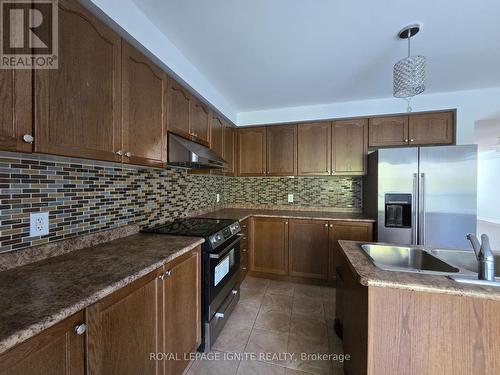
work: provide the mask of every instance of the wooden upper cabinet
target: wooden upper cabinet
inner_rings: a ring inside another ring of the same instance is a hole
[[[167,126],[169,131],[173,132],[185,137],[191,137],[190,120],[190,107],[192,99],[190,93],[186,90],[173,79],[169,77],[167,100]]]
[[[331,122],[320,122],[316,123],[298,124],[297,150],[298,166],[298,175],[331,175]]]
[[[288,275],[288,237],[289,239],[288,219],[274,218],[263,218],[257,217],[252,219],[250,238],[250,271],[267,273],[281,275]]]
[[[30,70],[13,70],[0,69],[0,150],[30,152],[32,151],[32,144],[23,140],[23,135],[34,135],[32,125],[32,76]]]
[[[289,272],[290,276],[294,276],[326,280],[328,275],[329,245],[329,230],[328,221],[316,220],[298,220],[292,219],[289,225]]]
[[[238,129],[237,134],[238,143],[237,147],[238,153],[238,174],[241,176],[261,176],[266,175],[266,127],[254,127],[250,128],[246,128]]]
[[[161,327],[162,308],[161,304],[162,298],[161,290],[162,282],[159,278],[161,269],[147,275],[99,301],[87,309],[88,337],[88,349],[87,358],[89,375],[113,374],[140,374],[151,375],[160,374],[159,370],[160,362],[150,360],[150,353],[163,352],[162,342],[163,338]]]
[[[127,163],[157,166],[161,166],[166,157],[166,103],[167,77],[165,73],[131,45],[124,41],[122,47],[122,66],[123,142],[122,151],[124,155],[123,161]]]
[[[79,335],[75,332],[75,327],[79,324],[84,323],[84,316],[83,312],[79,312],[8,351],[0,355],[0,374],[3,375],[79,375],[84,375],[85,371],[85,334]]]
[[[210,109],[196,98],[192,98],[190,109],[190,118],[191,132],[198,142],[205,143],[203,144],[209,145],[210,139],[210,119],[211,113]]]
[[[164,338],[165,344],[164,353],[175,353],[180,360],[163,361],[164,369],[159,374],[180,375],[189,363],[188,354],[196,351],[201,342],[201,280],[200,247],[180,257],[164,266],[165,275],[163,293],[163,309],[164,329],[160,336]],[[135,374],[143,374],[143,372],[135,372]]]
[[[297,125],[273,125],[267,127],[267,174],[277,176],[293,176],[297,174]]]
[[[381,117],[371,118],[369,121],[369,147],[390,146],[398,146],[407,145],[409,140],[408,131],[408,116],[392,116],[388,117]]]
[[[453,144],[454,142],[455,129],[454,122],[454,112],[436,112],[434,113],[415,114],[409,116],[409,134],[410,144],[422,145],[443,144]]]
[[[332,125],[332,174],[341,175],[361,175],[366,174],[366,165],[368,149],[368,119],[356,119],[352,120],[335,121]]]
[[[212,117],[211,125],[210,138],[210,148],[215,152],[222,158],[224,154],[224,123],[222,119],[218,116],[214,114]]]
[[[60,0],[58,4],[59,46],[58,69],[48,70],[34,70],[35,78],[35,151],[43,153],[115,161],[122,160],[115,152],[119,150],[121,146],[121,37],[100,21],[76,1]]]
[[[234,176],[236,167],[235,161],[236,159],[236,140],[235,142],[236,134],[236,130],[226,122],[224,122],[224,154],[223,158],[229,164],[225,171],[227,175]]]

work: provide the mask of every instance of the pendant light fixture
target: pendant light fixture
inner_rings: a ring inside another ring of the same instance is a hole
[[[408,102],[408,112],[412,111],[409,105],[410,98],[421,93],[425,90],[425,76],[426,58],[421,55],[411,55],[411,38],[417,34],[420,29],[420,25],[416,24],[414,25],[410,25],[402,29],[398,34],[399,38],[408,40],[408,56],[400,60],[394,65],[393,74],[393,97],[406,99]]]

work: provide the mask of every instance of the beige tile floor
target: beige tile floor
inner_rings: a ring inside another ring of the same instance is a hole
[[[212,349],[218,360],[201,359],[193,362],[186,371],[187,375],[251,375],[270,375],[343,374],[342,364],[332,359],[319,360],[300,358],[300,353],[342,354],[342,344],[335,335],[333,328],[335,305],[335,288],[281,282],[258,278],[248,277],[242,282],[240,301]],[[292,359],[289,354],[294,354]]]

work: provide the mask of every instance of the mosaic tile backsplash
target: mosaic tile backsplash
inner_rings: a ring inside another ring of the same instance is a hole
[[[294,206],[317,208],[361,209],[361,178],[321,177],[298,177],[294,178],[280,177],[229,177],[210,175],[188,175],[185,170],[140,168],[88,161],[75,163],[66,159],[42,160],[1,156],[0,161],[0,252],[19,249],[130,224],[149,225],[164,222],[172,218],[186,216],[196,211],[215,208],[233,204],[268,205],[287,205],[287,193],[294,193]],[[48,236],[29,237],[29,212],[49,211],[50,231]],[[216,203],[216,194],[221,194],[221,202]]]
[[[249,204],[265,206],[273,205],[284,206],[293,206],[317,208],[329,208],[362,210],[362,177],[354,177],[327,176],[329,177],[257,177],[227,178],[225,193],[225,202],[229,204]],[[294,194],[294,200],[293,205],[287,202],[288,194]]]

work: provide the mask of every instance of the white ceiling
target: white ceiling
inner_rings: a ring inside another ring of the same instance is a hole
[[[406,43],[396,38],[397,32],[406,25],[417,22],[422,24],[422,31],[412,40],[412,53],[425,55],[428,60],[427,93],[431,93],[500,86],[500,35],[498,25],[500,14],[500,0],[420,0],[411,2],[398,0],[250,0],[134,0],[136,5],[230,103],[236,112],[241,112],[388,97],[392,97],[392,65],[406,54]]]

